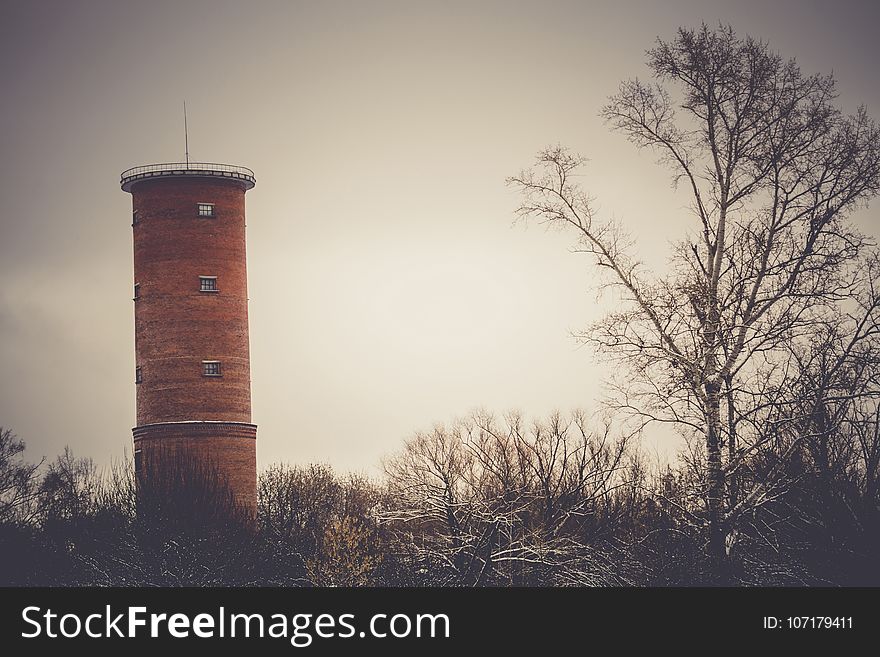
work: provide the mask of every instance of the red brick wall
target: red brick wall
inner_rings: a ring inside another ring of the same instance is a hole
[[[137,425],[134,440],[143,447],[155,440],[166,441],[168,447],[190,441],[196,450],[217,461],[237,497],[250,508],[256,509],[255,429],[245,437],[236,425],[217,425],[208,430],[184,424],[172,429],[144,426],[170,422],[215,421],[250,424],[251,418],[245,227],[245,188],[233,179],[182,177],[153,179],[135,183],[131,189],[134,215],[134,283],[138,284],[138,299],[134,302],[136,363],[141,369],[142,382],[137,385]],[[203,377],[202,360],[221,361],[221,377]],[[218,293],[200,292],[199,276],[217,276]],[[214,217],[200,217],[198,203],[213,203]]]
[[[139,284],[139,298],[135,303],[136,362],[141,368],[142,382],[137,389],[137,425],[159,422],[197,420],[251,421],[247,298],[244,190],[236,182],[205,178],[153,179],[138,183],[132,188],[133,206],[139,221],[133,226],[135,283]],[[222,362],[222,378],[203,377],[202,360],[217,360]],[[199,292],[199,275],[217,276],[218,293]],[[215,218],[198,217],[198,202],[215,203]]]
[[[164,455],[179,452],[188,455],[194,454],[204,458],[207,463],[214,467],[230,488],[238,505],[252,517],[256,515],[256,425],[248,424],[195,422],[162,424],[137,427],[133,430],[135,450],[142,450],[145,457],[151,448],[159,448]]]

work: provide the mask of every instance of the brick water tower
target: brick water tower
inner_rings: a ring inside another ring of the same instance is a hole
[[[245,193],[257,182],[251,169],[229,165],[187,162],[136,167],[121,173],[121,189],[132,194],[137,421],[133,430],[135,467],[141,477],[151,454],[175,455],[186,454],[216,471],[229,487],[238,506],[252,516],[256,509],[256,425],[251,423],[251,407],[246,260]]]

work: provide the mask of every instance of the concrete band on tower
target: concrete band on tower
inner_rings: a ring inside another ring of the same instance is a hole
[[[188,452],[217,470],[232,491],[236,504],[252,516],[256,513],[256,426],[251,423],[251,409],[245,221],[245,193],[257,183],[252,170],[231,165],[189,162],[151,165],[129,169],[121,175],[121,188],[132,195],[132,218],[134,249],[134,281],[137,425],[133,430],[136,470],[151,453],[161,450],[166,454]]]

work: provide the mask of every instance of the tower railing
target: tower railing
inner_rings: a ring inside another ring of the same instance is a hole
[[[153,177],[188,176],[196,175],[237,179],[247,182],[252,187],[256,181],[254,172],[246,167],[226,164],[197,162],[178,162],[174,163],[164,163],[139,166],[125,170],[121,175],[120,183],[124,190],[128,184],[140,180]]]

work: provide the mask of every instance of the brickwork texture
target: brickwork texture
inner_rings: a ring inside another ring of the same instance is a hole
[[[162,446],[165,451],[185,447],[189,452],[203,455],[229,484],[238,504],[252,515],[256,509],[256,428],[251,421],[245,222],[245,186],[235,180],[207,177],[183,176],[143,180],[132,185],[135,301],[135,352],[141,380],[137,385],[137,427],[133,430],[136,451]],[[220,362],[220,376],[204,376],[203,361]],[[200,277],[216,277],[216,291],[201,291]],[[199,204],[213,204],[213,216],[199,216]]]

